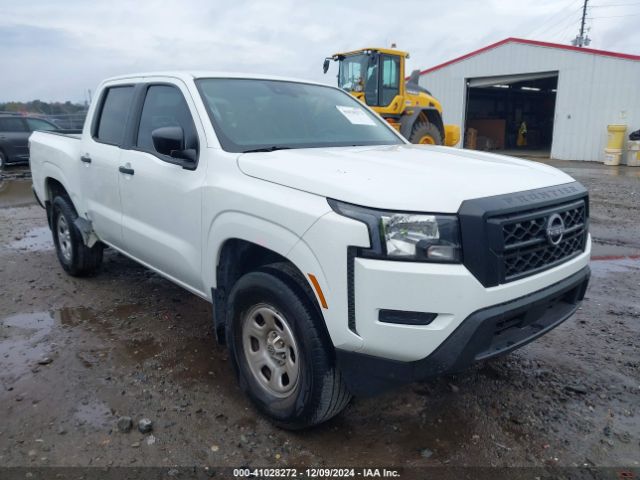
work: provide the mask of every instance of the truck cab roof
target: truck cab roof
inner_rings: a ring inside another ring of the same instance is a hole
[[[203,78],[228,78],[251,79],[268,80],[287,81],[325,86],[336,87],[319,82],[299,78],[270,75],[254,74],[239,72],[210,71],[204,70],[193,71],[189,70],[176,70],[174,71],[167,71],[143,72],[117,76],[111,77],[104,80],[103,83],[109,83],[124,80],[140,80],[159,77],[179,79],[185,81]]]

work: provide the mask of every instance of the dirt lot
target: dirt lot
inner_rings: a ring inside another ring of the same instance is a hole
[[[280,430],[258,416],[235,383],[225,349],[217,346],[212,335],[211,309],[208,304],[111,250],[106,252],[103,270],[93,278],[78,280],[63,274],[55,256],[43,209],[33,203],[28,179],[12,179],[23,170],[11,168],[0,183],[0,362],[0,466],[92,465],[96,466],[291,465],[427,466],[449,465],[500,466],[640,466],[640,169],[565,162],[556,164],[589,187],[592,201],[593,275],[587,298],[577,315],[546,336],[509,356],[479,365],[467,373],[409,386],[373,399],[355,400],[342,415],[315,429],[295,434]],[[154,422],[151,433],[120,433],[115,425],[120,415]]]

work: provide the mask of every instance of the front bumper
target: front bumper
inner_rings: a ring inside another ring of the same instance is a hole
[[[574,274],[552,285],[525,296],[473,312],[427,357],[416,361],[402,361],[345,350],[337,349],[336,354],[338,365],[351,392],[360,396],[372,395],[396,385],[422,380],[432,376],[464,370],[474,362],[506,353],[522,346],[546,333],[571,316],[576,310],[586,291],[590,274],[589,266],[585,266]]]
[[[369,355],[407,362],[420,360],[434,352],[474,312],[506,303],[544,289],[574,275],[588,265],[592,242],[588,239],[585,252],[553,268],[528,277],[492,287],[484,287],[464,265],[390,261],[356,257],[351,260],[354,270],[349,283],[353,286],[351,328],[364,342],[359,348],[336,345],[336,347]],[[380,319],[380,310],[437,314],[436,318],[428,325],[414,325],[386,323]]]

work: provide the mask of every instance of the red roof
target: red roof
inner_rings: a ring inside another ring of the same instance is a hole
[[[505,39],[443,63],[421,71],[421,75],[427,73],[440,69],[444,67],[477,55],[484,52],[501,46],[510,43],[517,43],[566,50],[579,52],[625,59],[631,60],[640,61],[640,55],[634,55],[607,51],[567,45],[540,41],[510,37]]]

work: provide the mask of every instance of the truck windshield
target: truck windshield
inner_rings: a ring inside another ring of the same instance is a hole
[[[364,54],[348,55],[340,60],[340,68],[338,82],[338,86],[349,92],[361,92],[365,90],[365,84],[374,82],[377,83],[377,69],[375,64],[370,64],[370,56]]]
[[[294,82],[239,78],[233,79],[201,79],[196,81],[214,127],[224,150],[231,152],[270,151],[280,149],[372,145],[390,145],[403,143],[380,118],[372,114],[350,95],[334,88]]]

